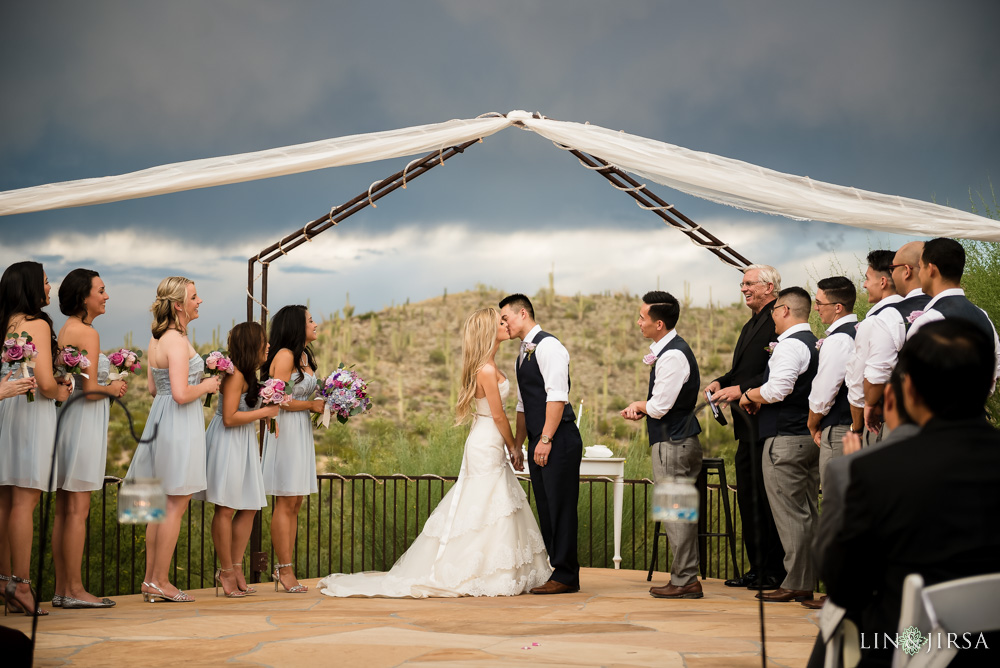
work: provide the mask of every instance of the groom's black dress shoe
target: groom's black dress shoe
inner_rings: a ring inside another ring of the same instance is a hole
[[[530,590],[530,594],[551,594],[574,593],[579,591],[579,587],[573,587],[550,579],[544,584]]]
[[[755,571],[749,571],[737,578],[729,579],[724,582],[724,585],[728,587],[747,587],[755,582],[757,575]]]

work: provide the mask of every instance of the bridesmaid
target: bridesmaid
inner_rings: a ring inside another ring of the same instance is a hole
[[[53,363],[57,350],[50,317],[41,309],[49,303],[50,285],[41,263],[26,261],[10,265],[0,278],[0,324],[4,327],[2,334],[28,332],[37,351],[33,373],[37,385],[32,403],[24,395],[0,401],[0,535],[6,544],[0,555],[0,582],[4,583],[5,609],[30,615],[49,614],[39,607],[29,577],[33,532],[33,513],[43,491],[48,491],[55,435],[56,417],[55,401],[66,401],[69,396],[69,385],[57,382],[53,372]],[[20,366],[4,364],[2,373],[19,372]]]
[[[290,405],[280,408],[277,420],[277,434],[265,434],[262,464],[266,493],[275,497],[271,523],[272,540],[277,562],[272,575],[277,590],[278,582],[288,593],[304,593],[308,588],[299,583],[293,571],[293,557],[296,538],[298,514],[305,496],[317,492],[315,453],[309,412],[323,412],[323,399],[308,400],[316,388],[315,358],[308,344],[317,339],[318,326],[304,305],[288,305],[279,310],[271,322],[268,357],[261,371],[262,379],[274,378],[293,383]]]
[[[206,432],[207,456],[207,490],[195,497],[216,504],[212,525],[213,540],[221,567],[216,571],[215,578],[227,597],[238,598],[256,591],[243,580],[242,560],[251,532],[256,512],[267,505],[255,426],[257,421],[278,416],[279,406],[270,405],[259,408],[257,370],[267,359],[267,341],[264,328],[256,322],[239,323],[229,332],[228,353],[234,364],[235,372],[224,377],[217,410]]]
[[[107,454],[107,439],[110,408],[108,397],[122,397],[127,389],[126,382],[119,380],[107,383],[110,367],[109,359],[100,352],[100,337],[93,325],[94,319],[106,312],[106,303],[109,298],[104,283],[96,271],[80,268],[70,271],[59,286],[60,311],[68,317],[59,334],[59,348],[69,345],[81,351],[86,350],[90,365],[87,377],[80,375],[75,378],[76,393],[93,392],[59,410],[61,422],[57,444],[57,493],[52,545],[55,568],[55,593],[52,600],[53,607],[74,608],[114,607],[115,602],[107,598],[96,598],[84,589],[81,572],[86,536],[86,520],[89,513],[91,492],[103,488]]]
[[[167,497],[166,517],[163,523],[146,525],[146,567],[142,590],[144,601],[153,602],[158,599],[177,602],[191,602],[195,599],[169,582],[168,571],[172,555],[178,539],[181,521],[192,495],[206,488],[205,420],[200,399],[207,394],[219,392],[220,382],[217,376],[202,380],[204,363],[187,338],[187,325],[199,316],[200,300],[193,281],[182,277],[167,277],[160,282],[153,306],[152,336],[148,350],[148,388],[154,398],[142,437],[143,442],[150,439],[155,425],[157,433],[152,441],[139,443],[125,478],[160,478]]]

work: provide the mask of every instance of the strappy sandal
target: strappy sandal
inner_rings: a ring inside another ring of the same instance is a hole
[[[256,588],[252,586],[248,585],[244,588],[240,586],[240,590],[246,593],[247,595],[256,593]],[[242,571],[242,562],[231,565],[235,568],[233,569],[238,568],[241,573]],[[237,579],[237,586],[239,586],[239,582]]]
[[[172,597],[165,594],[162,589],[155,584],[150,582],[142,582],[143,586],[155,589],[157,593],[147,592],[142,592],[144,602],[153,603],[158,599],[170,602],[193,602],[196,600],[178,588],[178,594]]]
[[[217,598],[219,595],[219,589],[221,585],[225,597],[232,598],[241,598],[246,596],[247,592],[239,588],[238,583],[235,591],[231,592],[227,592],[222,581],[221,576],[222,572],[232,572],[234,568],[226,569],[218,568],[215,573],[215,580],[216,584],[215,589],[215,594]]]
[[[309,590],[307,586],[299,584],[287,589],[280,579],[279,570],[286,567],[292,567],[293,563],[287,563],[285,564],[276,564],[272,576],[275,583],[275,590],[277,593],[279,582],[286,593],[305,593]]]
[[[34,591],[31,587],[31,580],[22,578],[12,575],[7,582],[4,591],[4,596],[5,614],[8,609],[16,613],[22,612],[26,615],[31,616],[45,616],[50,614],[38,605],[36,596]],[[27,584],[34,608],[33,613],[29,608],[25,608],[23,603],[16,599],[16,588],[18,584]]]

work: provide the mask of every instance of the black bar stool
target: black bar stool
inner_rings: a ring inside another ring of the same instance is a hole
[[[726,537],[734,569],[737,564],[735,535],[730,506],[724,460],[720,458],[705,458],[695,484],[699,491],[699,510],[698,527],[699,561],[702,579],[706,578],[707,560],[707,537]],[[708,496],[707,491],[709,475],[714,475],[718,478],[725,518],[725,532],[708,532]],[[657,521],[654,525],[652,557],[646,581],[651,581],[658,557],[658,540],[661,536],[666,538],[667,534],[661,530],[661,522]]]

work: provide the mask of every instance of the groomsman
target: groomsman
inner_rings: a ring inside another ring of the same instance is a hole
[[[883,431],[882,400],[885,386],[896,363],[899,351],[906,339],[906,331],[909,326],[911,313],[923,309],[930,297],[924,294],[918,273],[920,256],[925,242],[909,242],[898,249],[890,266],[891,274],[897,294],[902,296],[901,300],[880,311],[872,322],[869,359],[864,370],[864,421],[866,429],[877,441]]]
[[[512,337],[522,340],[516,368],[518,391],[515,445],[519,446],[528,438],[528,465],[539,518],[539,525],[553,572],[547,583],[529,590],[533,594],[559,594],[580,591],[577,549],[579,477],[582,454],[582,441],[568,397],[571,384],[569,373],[570,355],[560,341],[536,324],[530,300],[523,293],[506,296],[499,304],[502,320]]]
[[[701,473],[702,449],[698,436],[701,430],[694,413],[699,394],[700,376],[698,364],[689,346],[675,331],[680,309],[678,301],[670,293],[652,290],[643,296],[637,323],[643,337],[653,341],[643,361],[650,366],[649,387],[646,401],[634,401],[620,413],[627,420],[645,419],[650,444],[653,478],[656,483],[675,477],[695,478]],[[690,599],[703,597],[702,585],[698,580],[699,560],[696,523],[665,522],[665,529],[673,555],[670,581],[662,587],[651,587],[650,594],[656,598]]]
[[[812,601],[816,574],[810,551],[813,530],[818,519],[819,455],[807,426],[808,397],[818,366],[817,339],[807,324],[812,302],[809,293],[798,286],[780,291],[773,308],[773,317],[778,338],[772,347],[763,385],[743,393],[739,404],[749,412],[759,412],[760,434],[765,440],[762,463],[764,484],[784,551],[784,565],[787,574],[777,591],[760,593],[756,596],[767,602]]]
[[[776,337],[771,308],[782,285],[778,270],[768,265],[751,265],[745,269],[740,288],[752,316],[743,327],[735,345],[731,370],[705,387],[714,402],[728,402],[733,414],[733,430],[738,443],[734,460],[743,540],[750,563],[750,570],[739,577],[724,581],[726,586],[775,589],[784,577],[783,554],[769,503],[763,488],[761,469],[762,439],[754,437],[757,431],[757,417],[748,415],[737,403],[746,390],[761,385],[768,360],[767,346]],[[762,544],[756,543],[759,533]],[[747,417],[753,429],[747,423]]]
[[[937,238],[925,243],[919,263],[919,276],[924,293],[931,297],[921,314],[914,319],[907,333],[908,340],[926,323],[944,319],[957,318],[968,320],[994,341],[994,353],[997,361],[993,373],[993,388],[1000,373],[1000,343],[994,326],[985,312],[967,299],[960,285],[965,263],[965,250],[959,242],[948,238]]]
[[[819,353],[818,369],[808,398],[809,412],[807,424],[814,442],[819,448],[819,464],[820,486],[824,485],[826,468],[831,460],[842,455],[842,439],[849,429],[852,421],[847,387],[845,381],[847,366],[854,353],[857,318],[853,311],[856,298],[856,289],[852,280],[842,276],[823,278],[818,282],[815,300],[815,310],[819,313],[821,322],[827,326],[825,337],[817,342]]]
[[[864,320],[857,324],[855,339],[855,352],[848,362],[845,377],[852,418],[851,431],[859,436],[865,447],[878,439],[864,429],[864,382],[866,373],[870,368],[874,369],[878,362],[872,349],[872,332],[877,314],[887,307],[903,299],[897,292],[892,277],[892,267],[894,252],[889,250],[875,250],[870,252],[867,257],[868,264],[863,285],[867,293],[868,300],[871,306]]]

